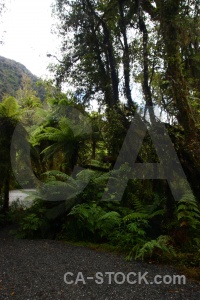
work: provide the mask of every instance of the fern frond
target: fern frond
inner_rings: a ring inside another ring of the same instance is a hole
[[[160,209],[160,210],[155,211],[149,215],[149,219],[151,219],[155,217],[156,216],[160,216],[158,215],[163,216],[165,214],[165,210],[164,209]]]
[[[119,213],[115,211],[111,211],[107,213],[106,213],[102,216],[100,217],[98,221],[100,221],[108,219],[116,220],[118,222],[121,217]]]
[[[49,171],[48,171],[42,174],[43,175],[45,175],[49,177],[53,177],[52,176],[56,179],[58,179],[62,181],[66,181],[70,179],[72,177],[60,171],[56,170],[51,170]]]
[[[114,227],[119,226],[121,222],[121,219],[120,214],[114,211],[110,211],[110,212],[104,214],[98,218],[96,226],[100,231],[100,235],[101,237],[110,235]]]
[[[143,238],[146,234],[146,232],[142,229],[140,227],[139,228],[137,223],[131,223],[129,224],[128,224],[127,228],[131,233],[135,233],[139,236],[143,236]]]
[[[188,226],[195,229],[199,224],[200,226],[200,212],[198,204],[193,194],[191,193],[185,193],[181,199],[178,203],[177,212],[177,218],[180,223],[181,223],[184,221],[186,221]]]
[[[141,258],[143,260],[145,256],[152,256],[154,250],[158,249],[162,251],[163,254],[170,254],[174,256],[176,256],[175,250],[174,249],[170,244],[171,238],[168,236],[164,236],[162,235],[157,238],[157,239],[146,242],[138,251],[135,256],[135,259]]]
[[[133,195],[132,198],[135,211],[141,213],[146,213],[146,210],[144,204],[141,199],[140,200],[137,196]]]
[[[134,212],[124,217],[123,220],[125,222],[129,222],[133,220],[140,219],[148,219],[148,215],[146,213]]]

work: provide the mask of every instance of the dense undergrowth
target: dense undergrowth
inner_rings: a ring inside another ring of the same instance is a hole
[[[32,206],[27,208],[19,202],[12,203],[10,210],[6,217],[0,219],[1,223],[10,222],[17,224],[17,229],[12,232],[17,238],[48,238],[61,240],[69,242],[98,245],[102,248],[106,247],[116,251],[125,253],[128,260],[134,259],[158,262],[161,263],[174,264],[181,267],[189,276],[199,279],[200,255],[200,240],[199,236],[200,230],[200,211],[196,200],[192,194],[184,194],[179,202],[174,202],[173,213],[170,219],[168,215],[167,199],[153,191],[148,181],[133,180],[129,180],[128,184],[121,202],[117,201],[114,194],[107,194],[108,199],[102,202],[102,195],[106,188],[106,184],[110,176],[121,175],[124,171],[123,167],[117,171],[111,171],[107,173],[96,172],[92,171],[92,175],[89,183],[82,193],[72,199],[60,201],[48,201],[42,200],[42,195],[40,190],[34,193],[30,193],[26,200],[33,200]],[[62,184],[67,188],[69,184],[73,187],[74,181],[68,182],[65,177],[58,171],[60,181],[56,180],[55,171],[49,173],[51,180],[51,184]],[[85,177],[89,171],[85,169],[78,177],[79,179]],[[119,184],[121,176],[115,176],[116,184]]]

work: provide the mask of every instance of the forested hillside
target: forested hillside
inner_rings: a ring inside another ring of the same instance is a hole
[[[16,95],[16,91],[22,86],[22,79],[25,75],[26,76],[30,79],[33,85],[33,87],[37,92],[39,97],[43,99],[44,97],[44,90],[36,86],[36,82],[40,79],[34,75],[23,65],[22,64],[10,59],[0,56],[0,102],[5,94],[14,96]]]

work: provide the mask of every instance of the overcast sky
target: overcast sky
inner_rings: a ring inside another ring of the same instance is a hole
[[[46,68],[51,59],[47,57],[47,53],[57,54],[59,47],[59,42],[57,37],[51,33],[52,26],[57,21],[51,16],[52,12],[51,5],[54,0],[6,0],[7,11],[1,16],[0,31],[0,40],[3,40],[4,44],[0,46],[0,55],[18,61],[24,65],[34,74],[38,76],[44,76],[49,74]]]
[[[56,0],[6,0],[7,11],[0,16],[0,40],[3,40],[3,45],[0,44],[0,55],[14,60],[23,64],[34,74],[45,79],[51,75],[47,69],[48,64],[52,62],[56,62],[55,58],[48,58],[47,53],[58,56],[60,43],[59,39],[55,34],[51,34],[51,32],[56,23],[56,19],[52,15],[52,10],[51,6]],[[136,101],[141,99],[141,92],[138,90],[136,85],[134,85],[133,92],[133,97]]]

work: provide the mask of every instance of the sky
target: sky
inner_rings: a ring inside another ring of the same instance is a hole
[[[51,77],[50,72],[46,69],[51,62],[56,63],[56,59],[52,57],[51,58],[47,57],[48,53],[59,57],[59,49],[61,45],[61,42],[56,34],[51,33],[56,23],[55,16],[52,15],[52,8],[51,6],[56,0],[5,0],[7,10],[0,17],[0,40],[3,40],[3,45],[0,44],[0,55],[10,59],[12,59],[22,64],[35,75],[43,79],[47,79]],[[134,99],[140,99],[137,101],[141,102],[141,91],[134,84],[133,93]],[[96,104],[94,104],[95,108]]]
[[[17,61],[26,66],[33,74],[43,78],[49,77],[49,72],[46,68],[50,62],[55,62],[55,58],[48,58],[46,53],[50,53],[55,56],[59,51],[59,41],[57,36],[50,33],[56,21],[54,17],[53,19],[51,5],[54,0],[7,0],[6,3],[7,11],[1,16],[0,25],[0,40],[3,40],[3,45],[0,45],[0,55]]]

